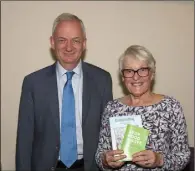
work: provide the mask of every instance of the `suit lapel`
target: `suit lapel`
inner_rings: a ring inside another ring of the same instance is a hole
[[[50,73],[49,71],[48,74],[48,80],[47,84],[48,92],[49,95],[48,96],[49,105],[52,115],[55,126],[57,130],[57,132],[60,132],[60,124],[59,113],[59,109],[58,92],[57,86],[56,69],[56,64],[53,64],[51,67]]]
[[[53,120],[56,128],[58,132],[60,132],[60,128],[59,109],[58,94],[57,87],[56,68],[56,64],[53,64],[51,67],[49,72],[48,73],[48,79],[46,85],[47,83],[48,95],[49,106],[52,113]],[[82,61],[83,77],[83,86],[82,103],[83,107],[82,108],[82,124],[84,125],[85,122],[89,112],[89,104],[91,99],[91,95],[93,92],[93,88],[92,90],[93,86],[94,88],[92,78],[90,78],[88,66],[83,62]]]
[[[51,111],[54,123],[58,133],[59,131],[60,133],[60,127],[59,110],[58,91],[57,87],[56,68],[56,63],[50,67],[50,71],[48,73],[48,77],[46,85],[47,85],[48,97],[49,106]],[[89,74],[89,70],[87,66],[84,62],[82,62],[83,76],[83,85],[82,104],[82,124],[84,125],[85,122],[88,114],[89,112],[89,105],[91,97],[92,89],[93,85],[92,79]]]
[[[87,71],[88,71],[86,64],[83,61],[82,65],[83,73],[83,89],[82,102],[83,106],[82,111],[82,124],[84,125],[85,122],[89,111],[88,112],[90,99],[91,97],[90,98],[91,93],[91,89],[92,85],[91,84],[89,75]]]

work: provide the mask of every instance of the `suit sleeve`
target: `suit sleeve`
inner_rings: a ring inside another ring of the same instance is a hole
[[[103,99],[102,114],[104,110],[104,109],[109,101],[112,101],[113,99],[112,84],[112,79],[110,74],[108,72],[108,77],[107,75],[106,80],[104,84],[104,88]]]
[[[16,171],[25,170],[31,171],[31,165],[32,147],[33,143],[34,127],[34,106],[33,99],[32,84],[29,80],[28,77],[25,77],[23,82],[21,95],[20,100],[19,110],[18,121],[17,135],[16,144]]]

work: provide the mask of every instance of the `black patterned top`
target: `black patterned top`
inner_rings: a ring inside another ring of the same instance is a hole
[[[118,170],[121,171],[166,171],[177,171],[181,170],[185,167],[189,160],[190,156],[190,150],[189,148],[185,117],[184,118],[183,110],[180,104],[177,100],[173,98],[168,96],[164,96],[164,98],[158,103],[152,105],[146,106],[129,106],[122,103],[117,99],[109,102],[105,108],[102,118],[102,124],[100,130],[100,134],[98,147],[95,158],[98,165],[102,170],[110,170],[103,168],[101,160],[101,154],[106,151],[112,149],[111,140],[111,135],[109,122],[109,118],[115,116],[137,115],[141,115],[142,123],[144,128],[150,130],[150,134],[147,142],[146,149],[150,149],[157,152],[162,152],[164,159],[164,163],[163,167],[150,169],[141,167],[130,162],[128,162]]]

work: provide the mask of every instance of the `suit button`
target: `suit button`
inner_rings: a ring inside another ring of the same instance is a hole
[[[56,146],[56,150],[58,151],[59,150],[59,146]]]
[[[55,167],[51,167],[51,170],[54,171],[55,169]]]

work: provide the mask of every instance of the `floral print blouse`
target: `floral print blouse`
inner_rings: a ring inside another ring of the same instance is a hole
[[[102,165],[101,154],[108,150],[112,150],[111,135],[109,121],[110,117],[118,116],[135,115],[140,115],[142,120],[143,127],[151,132],[150,133],[146,146],[146,150],[147,148],[156,152],[162,152],[164,160],[164,164],[162,167],[154,168],[144,168],[140,166],[136,165],[132,162],[127,162],[119,169],[114,169],[113,170],[124,171],[177,171],[181,170],[186,166],[189,161],[190,155],[190,151],[188,141],[187,128],[185,119],[182,108],[180,104],[177,100],[172,97],[166,96],[158,103],[147,106],[129,106],[122,103],[117,99],[109,102],[105,108],[102,118],[99,141],[97,151],[95,156],[96,162],[101,170],[111,170],[113,169],[106,169]]]

